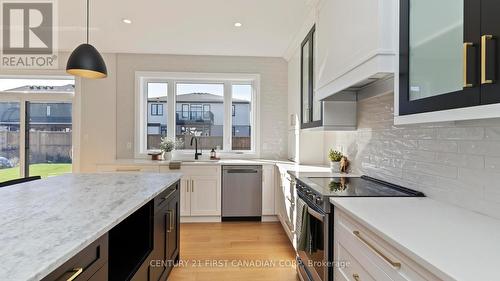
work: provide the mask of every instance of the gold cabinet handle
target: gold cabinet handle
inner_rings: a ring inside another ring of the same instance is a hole
[[[168,210],[167,212],[169,217],[169,227],[167,231],[169,233],[173,230],[174,226],[173,228],[173,212],[172,210]]]
[[[194,180],[191,180],[191,192],[194,192]]]
[[[355,273],[352,275],[355,280],[356,281],[360,281],[361,280],[359,275],[356,273]]]
[[[67,280],[68,281],[72,281],[78,277],[83,271],[83,268],[79,267],[80,268],[75,268],[70,272],[74,272],[73,273]]]
[[[380,256],[387,262],[392,266],[399,269],[400,267],[401,269],[401,263],[399,262],[395,262],[393,261],[383,253],[375,247],[369,243],[366,239],[362,237],[361,233],[358,231],[353,231],[353,234],[366,245],[376,253]]]
[[[472,83],[468,83],[467,71],[468,69],[468,47],[472,47],[473,45],[473,43],[469,42],[464,42],[463,45],[463,88],[468,88],[473,87],[473,84]]]
[[[487,56],[486,51],[487,53],[487,47],[486,45],[488,40],[494,39],[493,35],[482,35],[481,38],[481,84],[489,84],[493,83],[493,81],[489,79],[487,79],[487,69],[486,71]]]
[[[190,191],[190,180],[186,180],[187,190],[188,194]]]

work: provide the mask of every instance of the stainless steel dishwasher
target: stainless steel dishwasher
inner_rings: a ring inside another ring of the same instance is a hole
[[[223,166],[222,173],[222,221],[254,220],[260,221],[262,214],[262,166]]]

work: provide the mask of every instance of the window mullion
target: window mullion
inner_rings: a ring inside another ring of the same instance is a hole
[[[223,134],[224,146],[223,151],[232,151],[232,83],[225,80],[224,85],[224,125]]]
[[[167,101],[167,136],[170,138],[176,138],[176,94],[177,96],[176,81],[174,80],[168,80],[167,83],[168,90]]]
[[[27,162],[26,159],[26,142],[25,144],[26,138],[26,127],[27,129],[26,121],[27,123],[26,114],[26,100],[22,99],[19,100],[20,113],[19,118],[20,118],[19,137],[19,160],[20,176],[23,177],[27,177],[26,172],[25,174]]]

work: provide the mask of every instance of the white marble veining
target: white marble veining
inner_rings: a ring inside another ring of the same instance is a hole
[[[468,210],[427,198],[338,198],[330,198],[331,203],[350,215],[409,257],[442,279],[447,280],[473,281],[480,280],[497,280],[500,261],[500,220],[473,212]]]
[[[0,188],[0,280],[7,281],[39,280],[69,259],[160,193],[181,178],[181,173],[150,174],[146,173],[107,173],[105,174],[70,174],[12,186]]]

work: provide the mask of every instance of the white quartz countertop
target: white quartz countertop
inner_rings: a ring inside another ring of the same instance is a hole
[[[180,178],[180,173],[151,174],[147,173],[108,173],[104,174],[71,174],[0,188],[0,280],[7,281],[39,280],[54,270],[152,199]]]
[[[444,280],[476,281],[481,280],[494,280],[498,277],[500,261],[500,220],[427,198],[331,198],[330,202],[338,208],[351,215],[399,250],[418,263]]]

